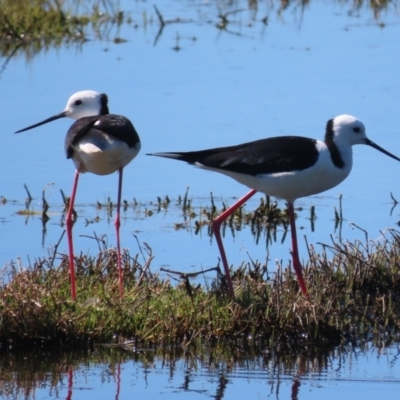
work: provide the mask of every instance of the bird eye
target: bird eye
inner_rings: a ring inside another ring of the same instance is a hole
[[[360,128],[358,127],[354,127],[353,130],[355,133],[359,133],[360,132]]]
[[[76,100],[74,104],[77,106],[81,105],[82,104],[82,100]]]

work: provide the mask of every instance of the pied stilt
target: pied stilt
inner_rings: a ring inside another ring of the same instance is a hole
[[[302,293],[308,295],[302,272],[298,251],[293,202],[299,198],[317,194],[332,188],[342,182],[350,173],[352,166],[352,146],[359,144],[368,145],[399,161],[400,159],[382,148],[367,138],[364,124],[355,117],[348,115],[341,115],[327,121],[324,141],[296,136],[274,137],[228,147],[217,148],[199,151],[154,153],[150,155],[175,159],[187,162],[201,168],[222,173],[253,189],[213,221],[214,232],[224,266],[229,292],[233,296],[233,287],[228,264],[221,237],[220,230],[221,223],[239,207],[258,191],[287,201],[288,207],[292,241],[292,249],[293,265]]]
[[[119,229],[120,225],[120,211],[123,169],[140,151],[141,145],[139,137],[132,123],[125,117],[119,115],[109,114],[107,95],[89,90],[78,92],[71,96],[64,111],[33,125],[27,127],[16,132],[19,133],[39,126],[63,117],[68,117],[76,120],[68,131],[65,140],[65,149],[67,158],[73,161],[76,169],[66,222],[71,280],[71,291],[72,299],[76,300],[76,290],[72,233],[73,221],[73,209],[79,176],[82,173],[89,172],[99,175],[107,175],[119,171],[117,210],[115,221],[118,263],[120,297],[123,295],[123,274],[121,262],[120,239]]]

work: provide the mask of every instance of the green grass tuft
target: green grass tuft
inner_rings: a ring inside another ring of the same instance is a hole
[[[147,247],[147,258],[143,264],[125,252],[123,260],[125,275],[124,299],[119,298],[116,253],[113,249],[101,251],[96,257],[80,256],[76,258],[77,270],[78,297],[75,303],[70,298],[68,260],[64,255],[56,268],[53,259],[38,260],[31,268],[23,269],[13,264],[7,282],[0,287],[0,340],[4,343],[14,343],[44,346],[76,346],[88,343],[112,342],[117,337],[120,344],[129,341],[155,346],[188,345],[219,343],[235,347],[250,343],[265,347],[300,349],[306,346],[310,348],[324,348],[341,344],[372,341],[385,344],[398,339],[400,320],[400,271],[399,256],[400,234],[391,230],[383,241],[375,243],[335,243],[331,246],[324,246],[321,255],[309,248],[310,259],[303,270],[309,291],[309,299],[301,296],[295,276],[289,268],[278,265],[274,277],[268,280],[267,267],[256,263],[242,265],[233,272],[235,298],[231,300],[226,293],[222,276],[216,276],[210,287],[191,282],[183,273],[182,280],[177,285],[150,272],[151,250]]]

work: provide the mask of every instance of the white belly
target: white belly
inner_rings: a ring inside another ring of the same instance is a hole
[[[217,171],[231,177],[250,188],[274,197],[284,199],[290,202],[294,202],[298,198],[318,194],[334,187],[343,181],[350,173],[352,167],[351,148],[349,154],[346,154],[345,161],[345,166],[341,168],[334,166],[330,159],[330,155],[328,151],[321,153],[319,159],[315,165],[310,168],[304,170],[271,174],[261,174],[255,176],[206,167],[202,165],[197,165],[201,168]]]
[[[74,152],[72,158],[76,168],[80,173],[89,172],[99,175],[106,175],[111,174],[124,167],[137,155],[141,146],[139,141],[135,147],[129,147],[126,143],[108,135],[98,135],[94,136],[89,134],[80,140],[73,148]]]

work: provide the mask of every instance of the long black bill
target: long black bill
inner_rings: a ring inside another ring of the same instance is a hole
[[[67,113],[64,111],[62,112],[44,120],[40,122],[27,127],[17,131],[14,133],[18,133],[26,131],[42,125],[52,121],[56,120],[60,118],[66,117]]]
[[[399,158],[396,156],[387,151],[372,141],[366,138],[365,143],[366,144],[374,148],[392,158],[398,161],[400,161],[400,158]]]

